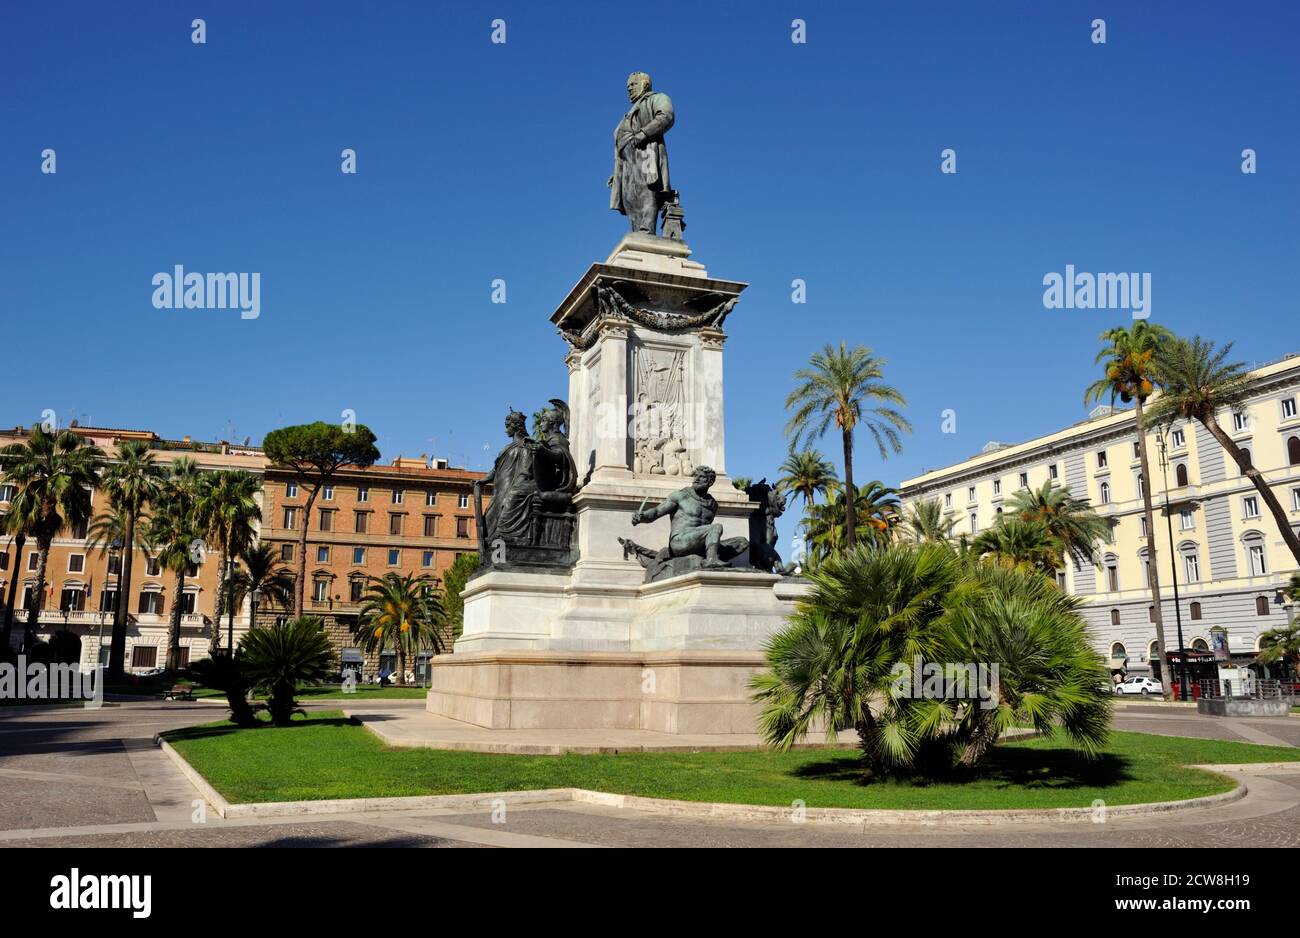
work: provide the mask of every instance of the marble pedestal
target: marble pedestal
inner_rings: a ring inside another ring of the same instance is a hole
[[[432,660],[429,712],[492,728],[637,728],[669,733],[754,733],[756,714],[747,681],[764,666],[763,644],[784,624],[806,584],[750,569],[694,572],[647,585],[642,564],[624,555],[620,536],[654,550],[667,545],[670,520],[632,527],[631,515],[689,484],[696,466],[708,465],[718,476],[711,490],[725,537],[748,537],[752,504],[726,473],[723,426],[723,326],[746,284],[712,278],[682,242],[632,234],[624,237],[604,263],[592,264],[551,317],[568,344],[570,443],[581,481],[575,497],[577,558],[572,568],[545,572],[493,570],[477,575],[464,590],[464,630],[452,653]],[[746,567],[747,553],[733,563]]]

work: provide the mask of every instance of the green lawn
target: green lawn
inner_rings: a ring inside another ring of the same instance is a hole
[[[1089,762],[1049,737],[998,745],[981,778],[967,782],[861,784],[853,752],[808,749],[785,754],[771,752],[526,756],[419,749],[389,749],[364,728],[345,720],[340,712],[320,712],[287,728],[237,729],[225,722],[164,733],[186,759],[231,802],[252,802],[469,793],[562,787],[576,787],[661,798],[786,806],[800,798],[810,807],[918,809],[972,809],[1086,807],[1099,797],[1111,805],[1182,799],[1228,791],[1233,783],[1220,776],[1184,767],[1189,764],[1300,760],[1300,749],[1116,732],[1103,758]]]
[[[328,685],[304,687],[299,689],[297,693],[300,700],[330,700],[397,699],[424,699],[428,693],[425,688],[417,686],[403,686],[390,685],[385,687],[375,684],[357,684],[353,693],[349,694],[343,692],[341,685]]]

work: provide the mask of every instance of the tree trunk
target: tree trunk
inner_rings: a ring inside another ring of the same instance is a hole
[[[185,573],[183,569],[175,573],[175,581],[173,593],[173,605],[169,633],[168,648],[165,660],[165,669],[169,672],[175,671],[179,653],[183,605],[182,602]]]
[[[1139,395],[1136,399],[1135,419],[1137,428],[1142,482],[1141,487],[1146,525],[1150,586],[1152,597],[1163,695],[1167,700],[1172,695],[1172,677],[1168,668],[1159,579],[1159,569],[1157,557],[1157,539],[1153,515],[1148,454],[1143,416],[1143,402]]]
[[[44,606],[47,567],[51,538],[39,537],[38,542],[38,562],[34,594],[24,627],[23,639],[21,651],[25,654],[30,655],[34,646],[36,633],[39,626],[39,618]]]
[[[997,739],[997,730],[990,710],[989,715],[981,718],[972,732],[958,764],[967,769],[973,769],[984,757]]]
[[[298,537],[297,577],[295,603],[295,618],[301,618],[304,613],[305,584],[307,565],[307,537],[310,514],[320,486],[327,480],[322,477],[315,486],[309,489],[307,499],[303,511],[302,525]],[[307,483],[300,479],[300,484],[304,489],[308,488]]]
[[[396,683],[401,686],[405,686],[405,670],[406,658],[405,649],[401,642],[399,634],[397,649],[398,663],[398,673]]]
[[[5,607],[3,627],[0,631],[0,651],[7,651],[10,646],[12,631],[14,607],[18,583],[20,576],[22,554],[26,539],[23,535],[14,537],[15,555]]]
[[[128,511],[118,583],[110,645],[109,670],[109,677],[122,677],[125,672],[126,625],[129,614],[129,601],[130,581],[133,565],[135,526],[138,505],[132,505]]]
[[[856,494],[853,482],[852,459],[852,431],[847,429],[842,432],[845,476],[846,551],[850,552],[855,548],[856,540],[856,525],[855,508]]]
[[[1210,431],[1222,448],[1230,454],[1242,472],[1246,475],[1257,490],[1272,514],[1284,541],[1300,565],[1300,539],[1292,528],[1286,512],[1263,476],[1247,459],[1245,454],[1223,430],[1211,416],[1200,421]]]
[[[235,559],[233,555],[228,557],[226,581],[226,594],[228,610],[228,620],[229,626],[227,634],[228,642],[231,646],[232,654],[234,645],[233,638],[234,612],[234,582],[233,577],[235,569]],[[219,636],[220,626],[218,621],[216,631]]]

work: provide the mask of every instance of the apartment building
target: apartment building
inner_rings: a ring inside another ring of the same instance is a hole
[[[305,514],[306,496],[290,472],[270,465],[259,447],[165,439],[148,430],[72,427],[111,457],[119,440],[145,440],[163,465],[188,455],[204,470],[243,469],[262,478],[260,539],[271,542],[292,573],[296,573],[299,526],[306,524],[309,535],[305,611],[322,616],[342,661],[360,664],[370,674],[382,664],[378,655],[363,655],[352,635],[367,577],[392,572],[431,575],[437,587],[458,554],[478,550],[471,495],[473,482],[484,474],[449,467],[445,460],[397,458],[387,465],[344,470],[317,496],[310,519]],[[85,528],[61,531],[52,546],[47,566],[47,592],[38,627],[37,637],[47,641],[58,631],[68,631],[81,641],[81,661],[87,666],[107,661],[122,558],[120,550],[90,543]],[[133,561],[127,631],[126,666],[139,672],[165,664],[174,578],[138,545]],[[214,551],[188,570],[182,598],[181,664],[207,656],[218,628],[222,647],[227,645],[227,619],[215,620],[223,558]],[[35,585],[36,549],[29,539],[19,557],[12,538],[0,536],[0,609],[14,587],[14,647],[19,643]],[[237,644],[250,626],[251,605],[247,600],[234,616],[234,639]],[[265,624],[290,613],[267,604],[258,608],[258,622]],[[0,447],[26,439],[26,428],[0,431]],[[5,509],[16,490],[0,476],[0,512]],[[92,493],[92,515],[107,508],[107,498],[97,490]]]
[[[37,630],[37,639],[48,640],[58,631],[68,631],[80,640],[82,666],[107,662],[123,558],[119,548],[91,543],[86,526],[61,531],[52,544],[47,564],[47,591]],[[126,667],[139,672],[164,665],[173,601],[174,575],[161,567],[141,546],[137,546],[132,562],[127,629]],[[72,430],[103,449],[111,460],[118,441],[142,440],[151,447],[159,464],[165,466],[182,457],[192,457],[202,470],[239,469],[261,475],[266,461],[259,449],[228,444],[164,439],[152,431],[74,426]],[[188,569],[181,600],[181,664],[207,656],[213,635],[216,594],[219,586],[221,557],[215,552]],[[20,558],[13,538],[0,537],[0,609],[15,584],[14,623],[11,645],[18,646],[32,601],[38,555],[35,542],[28,538]],[[24,441],[29,433],[25,427],[0,432],[0,447]],[[16,490],[0,476],[0,511],[6,509]],[[108,498],[98,490],[92,492],[92,517],[108,509]],[[248,610],[237,610],[234,627],[236,642],[248,627]],[[222,643],[227,641],[223,617]]]
[[[1089,499],[1094,509],[1111,523],[1110,541],[1100,546],[1097,565],[1068,562],[1058,576],[1064,589],[1087,600],[1084,612],[1096,645],[1117,673],[1158,673],[1152,603],[1133,411],[1099,407],[1084,421],[1057,432],[1015,445],[992,443],[969,460],[904,481],[901,486],[904,509],[919,501],[938,498],[957,535],[973,536],[996,522],[1012,493],[1051,481]],[[1285,625],[1294,607],[1287,604],[1281,590],[1297,565],[1256,489],[1203,426],[1180,421],[1166,430],[1147,432],[1165,635],[1171,649],[1177,644],[1176,613],[1181,616],[1184,646],[1200,650],[1212,649],[1211,629],[1224,630],[1231,659],[1243,665],[1254,660],[1262,632]],[[1292,528],[1300,531],[1300,356],[1295,355],[1251,371],[1251,394],[1240,411],[1219,413],[1218,422],[1252,460],[1288,512]],[[1172,557],[1164,508],[1166,496],[1173,525]],[[1171,580],[1176,577],[1180,602],[1176,611]],[[1162,435],[1167,459],[1162,471],[1160,456]]]
[[[352,636],[369,577],[393,573],[431,576],[430,589],[441,587],[446,571],[460,554],[477,552],[477,537],[471,487],[484,474],[447,466],[444,460],[397,458],[391,464],[341,470],[330,485],[322,487],[307,515],[307,493],[289,471],[269,466],[265,474],[262,540],[275,545],[281,559],[296,572],[301,528],[306,526],[307,544],[305,611],[321,616],[344,664],[358,664],[366,674],[396,666],[393,660],[365,654]],[[259,621],[282,617],[285,610],[259,609]],[[422,674],[426,657],[408,664],[408,668]],[[450,651],[451,635],[446,635],[446,647]]]

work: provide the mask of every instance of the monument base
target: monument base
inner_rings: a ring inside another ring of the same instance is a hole
[[[489,729],[639,729],[678,734],[755,733],[758,713],[748,680],[766,667],[763,645],[786,621],[808,584],[766,573],[738,571],[698,571],[658,582],[612,588],[584,585],[578,577],[492,572],[476,579],[466,594],[465,631],[452,654],[432,659],[427,711]]]

